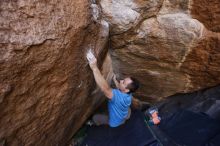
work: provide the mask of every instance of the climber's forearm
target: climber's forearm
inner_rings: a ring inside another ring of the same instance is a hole
[[[116,88],[119,88],[119,82],[117,80],[115,74],[113,77],[113,80],[115,84]]]
[[[93,68],[92,69],[95,80],[97,84],[100,88],[103,93],[104,93],[107,98],[111,99],[112,97],[112,90],[110,86],[109,86],[107,82],[104,78],[97,66]]]
[[[135,108],[141,108],[141,101],[138,99],[134,97],[132,97],[132,107]]]

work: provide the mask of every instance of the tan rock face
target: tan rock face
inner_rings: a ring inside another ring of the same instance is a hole
[[[220,32],[220,4],[219,0],[192,0],[191,11],[190,11],[193,18],[195,18],[202,22],[206,27],[208,29],[215,32]]]
[[[214,9],[209,8],[209,13],[213,15],[212,19],[213,25],[207,25],[208,21],[198,15],[198,19],[193,19],[191,13],[197,17],[194,11],[197,7],[205,5],[205,1],[201,2],[180,0],[178,1],[169,0],[159,1],[155,1],[156,5],[148,5],[146,1],[132,1],[132,4],[128,5],[128,1],[121,1],[117,3],[112,0],[101,0],[100,4],[102,8],[107,21],[112,25],[111,39],[112,55],[114,71],[122,75],[131,75],[138,78],[141,82],[142,86],[137,94],[143,97],[152,97],[146,99],[155,99],[181,92],[190,92],[195,90],[212,86],[220,83],[219,72],[220,74],[220,63],[218,60],[220,48],[220,39],[219,34],[211,31],[211,28],[206,28],[206,26],[215,26],[217,31],[217,29],[220,19],[217,19],[218,15],[218,11]],[[118,10],[123,10],[124,6],[128,7],[127,9],[135,10],[139,8],[146,10],[144,11],[136,11],[132,18],[138,17],[137,21],[132,21],[135,19],[129,19],[129,29],[128,30],[126,25],[123,29],[120,21],[128,20],[121,12],[119,17],[115,14],[117,11],[106,11],[106,7],[116,7],[117,6]],[[149,13],[153,14],[149,16],[145,15],[149,12]],[[218,6],[220,2],[215,1]],[[154,9],[153,13],[148,11]],[[122,29],[114,29],[118,27]]]
[[[111,33],[122,33],[134,27],[138,24],[140,20],[146,17],[150,17],[155,15],[162,3],[162,0],[151,0],[147,1],[139,0],[134,1],[128,0],[120,0],[122,1],[114,0],[101,0],[100,3],[100,7],[102,8],[103,16],[110,24],[112,26],[111,29]]]
[[[56,1],[58,0],[48,1],[32,1],[20,0],[6,1],[4,0],[0,2],[0,98],[0,141],[6,141],[6,145],[11,146],[31,145],[46,146],[65,145],[74,133],[86,119],[98,103],[100,102],[98,98],[92,98],[88,96],[93,89],[94,80],[85,57],[88,47],[96,48],[96,53],[103,57],[106,51],[102,51],[108,31],[105,27],[92,21],[92,14],[89,1],[84,0],[74,1],[70,0]]]

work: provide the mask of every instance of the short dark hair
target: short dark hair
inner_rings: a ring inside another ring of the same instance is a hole
[[[129,92],[127,93],[132,93],[136,91],[139,87],[140,86],[139,82],[136,78],[132,77],[128,77],[132,80],[132,83],[128,84],[126,88],[127,89],[129,89]]]

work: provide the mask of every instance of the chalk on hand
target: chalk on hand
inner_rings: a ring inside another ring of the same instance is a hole
[[[93,54],[91,49],[89,49],[88,53],[87,51],[87,56],[86,56],[88,61],[90,62],[95,58],[94,54]]]

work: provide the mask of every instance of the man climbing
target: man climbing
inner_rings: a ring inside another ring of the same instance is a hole
[[[110,127],[117,127],[123,124],[128,119],[129,119],[131,113],[130,106],[132,101],[132,97],[131,93],[135,92],[139,87],[139,83],[136,79],[132,77],[128,77],[118,82],[115,76],[114,75],[113,80],[117,88],[118,89],[112,89],[102,75],[98,67],[97,66],[97,60],[91,51],[90,50],[87,54],[87,58],[89,62],[90,68],[92,69],[95,80],[97,84],[101,89],[101,90],[108,99],[108,108],[109,116],[99,115],[95,115],[93,118],[94,122],[98,125],[103,124],[109,124]]]

